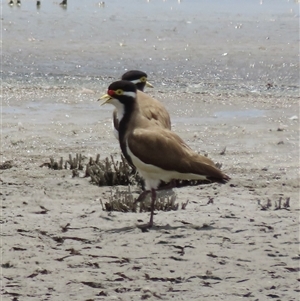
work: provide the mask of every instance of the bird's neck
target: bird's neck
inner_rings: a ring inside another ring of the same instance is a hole
[[[138,108],[137,104],[134,102],[130,103],[129,102],[126,106],[122,106],[122,110],[121,108],[118,108],[119,124],[119,136],[120,138],[124,136],[127,130],[129,122],[130,122],[133,116],[136,112]]]
[[[133,121],[134,116],[138,110],[138,105],[134,102],[132,102],[123,107],[123,113],[119,120],[119,141],[122,152],[125,157],[129,163],[133,166],[132,160],[131,159],[127,152],[126,145],[126,141],[128,133],[128,129],[130,132],[130,130],[129,126],[131,121]]]
[[[137,90],[142,91],[143,92],[145,87],[145,83],[139,82],[140,83],[136,83]]]

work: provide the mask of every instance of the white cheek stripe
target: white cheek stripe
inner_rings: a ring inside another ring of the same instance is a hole
[[[115,106],[117,110],[117,117],[119,121],[120,122],[124,115],[124,105],[118,100],[114,98],[112,98],[110,102],[110,104]],[[113,127],[114,129],[114,126]]]
[[[117,110],[117,117],[119,121],[119,123],[122,119],[124,115],[124,105],[116,98],[112,97],[110,103],[111,104],[115,106]],[[134,92],[126,92],[126,90],[123,94],[123,95],[131,97],[136,98],[136,93]],[[113,128],[114,134],[117,139],[119,139],[119,135],[118,131],[114,128],[114,122],[112,121]]]
[[[136,79],[138,80],[132,80],[130,81],[134,84],[136,84],[141,82],[140,79]]]
[[[136,93],[134,92],[128,92],[124,91],[123,94],[125,96],[131,97],[135,99],[136,97]]]

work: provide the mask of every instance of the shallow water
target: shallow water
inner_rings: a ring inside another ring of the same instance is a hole
[[[57,2],[43,1],[39,10],[34,0],[23,1],[20,7],[15,6],[11,7],[2,0],[3,37],[3,61],[2,68],[4,81],[10,81],[12,76],[28,82],[24,75],[36,78],[38,82],[47,82],[53,75],[63,77],[70,81],[72,76],[76,79],[75,84],[79,83],[77,76],[103,77],[108,76],[118,77],[127,69],[138,68],[154,74],[160,80],[165,77],[182,81],[194,79],[194,83],[198,83],[200,79],[206,79],[234,81],[246,80],[257,81],[258,79],[273,80],[280,77],[280,82],[288,82],[292,84],[298,83],[298,40],[299,4],[293,1],[278,0],[262,1],[210,1],[206,0],[166,1],[106,1],[104,6],[99,5],[99,1],[69,1],[67,8],[62,8]]]
[[[150,80],[155,86],[155,90],[167,93],[169,97],[176,99],[176,93],[186,93],[195,97],[204,93],[235,95],[260,95],[290,97],[299,97],[299,2],[286,0],[252,1],[231,0],[227,1],[192,0],[176,1],[167,0],[145,1],[105,1],[105,5],[100,5],[98,1],[89,0],[83,1],[69,0],[67,8],[60,7],[59,2],[43,1],[38,10],[35,0],[22,1],[22,6],[10,6],[2,0],[2,61],[3,113],[35,118],[37,122],[45,122],[44,114],[55,116],[66,109],[59,89],[71,88],[70,93],[80,101],[80,89],[85,88],[94,91],[105,91],[107,85],[129,69],[141,69],[147,72]],[[248,114],[255,116],[261,112],[245,110],[239,113],[214,112],[216,117],[225,119],[231,117],[242,118]],[[84,110],[94,109],[99,105],[89,102],[81,102]],[[100,96],[91,94],[90,98],[95,100]]]
[[[250,109],[246,110],[242,110],[220,111],[216,112],[214,116],[217,118],[251,118],[260,117],[264,116],[265,112],[264,110],[253,109]]]

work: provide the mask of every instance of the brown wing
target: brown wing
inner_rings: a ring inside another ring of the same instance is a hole
[[[228,180],[229,178],[216,167],[213,161],[192,151],[179,136],[172,132],[158,127],[154,128],[153,127],[149,129],[135,129],[128,137],[128,145],[132,153],[142,161],[147,164],[152,164],[165,170],[176,171],[182,173],[191,173],[206,176],[215,180]]]
[[[149,120],[153,119],[157,121],[156,123],[157,125],[167,129],[171,129],[171,125],[170,116],[168,112],[161,102],[153,98],[141,91],[138,91],[137,98],[138,105],[140,110],[141,114]]]

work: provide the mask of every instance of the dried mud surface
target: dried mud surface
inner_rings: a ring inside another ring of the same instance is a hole
[[[112,188],[93,185],[83,175],[73,178],[70,170],[54,170],[39,166],[49,161],[49,157],[67,159],[69,153],[95,157],[99,152],[102,159],[112,154],[119,159],[119,147],[111,131],[111,107],[100,107],[96,100],[103,90],[83,89],[4,89],[4,95],[13,111],[2,113],[2,136],[1,163],[6,162],[0,171],[1,183],[2,281],[1,300],[203,300],[297,300],[299,293],[299,149],[298,99],[294,97],[279,97],[270,95],[235,95],[211,93],[178,93],[151,91],[152,95],[162,100],[171,113],[174,129],[194,149],[202,153],[208,153],[212,159],[223,164],[222,168],[233,178],[227,185],[212,184],[174,189],[179,203],[189,200],[187,209],[167,212],[160,211],[154,216],[155,227],[144,233],[136,226],[149,220],[149,213],[103,212],[100,200],[105,201],[116,191]],[[131,187],[135,197],[139,191],[136,187]],[[119,190],[127,191],[127,187],[119,186]]]

